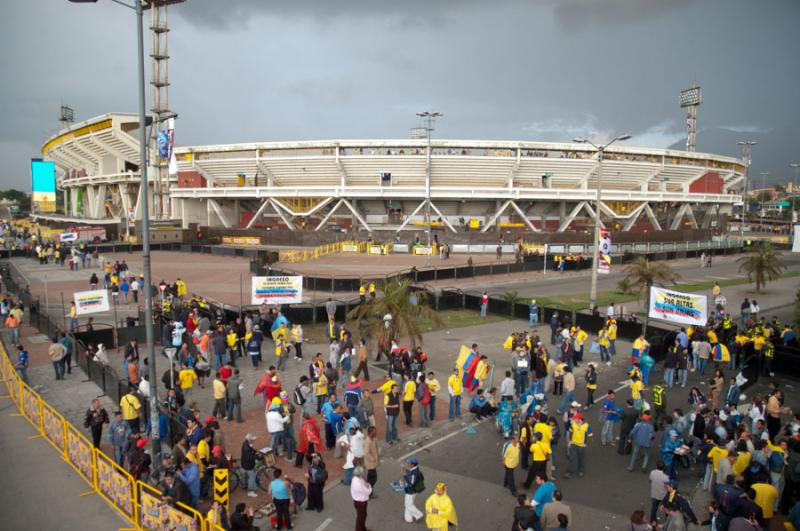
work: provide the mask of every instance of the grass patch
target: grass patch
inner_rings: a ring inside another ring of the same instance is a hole
[[[537,302],[545,306],[572,311],[588,309],[590,301],[588,295],[580,295],[576,294],[550,297],[536,297]],[[597,293],[597,303],[599,308],[604,309],[610,302],[619,303],[639,302],[640,298],[638,293],[624,295],[615,291]],[[705,281],[690,283],[679,283],[668,288],[679,291],[692,292],[709,290],[713,288],[715,281]],[[721,288],[749,284],[751,282],[745,277],[718,281]],[[783,274],[780,278],[787,278],[800,277],[800,270]]]

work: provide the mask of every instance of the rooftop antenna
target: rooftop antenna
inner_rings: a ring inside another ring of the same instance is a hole
[[[62,124],[62,128],[66,128],[69,124],[74,123],[74,110],[69,106],[65,104],[61,104],[60,109],[58,121]]]

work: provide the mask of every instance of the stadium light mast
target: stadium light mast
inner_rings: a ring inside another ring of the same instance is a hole
[[[142,217],[142,249],[144,284],[145,322],[147,356],[149,368],[150,389],[151,449],[154,460],[160,452],[160,441],[157,402],[157,377],[152,314],[152,286],[150,252],[148,181],[148,143],[146,131],[145,92],[143,18],[143,10],[170,3],[178,3],[184,0],[134,0],[133,5],[117,0],[112,1],[136,12],[137,40],[138,105],[139,125],[140,185],[140,197]],[[68,0],[73,3],[96,3],[98,0]]]
[[[679,99],[680,108],[687,108],[688,110],[686,121],[687,134],[686,147],[686,151],[693,152],[696,150],[697,119],[697,112],[698,108],[702,102],[702,90],[700,86],[693,84],[690,87],[680,92]]]
[[[794,174],[792,184],[792,222],[794,222],[796,217],[796,200],[798,181],[798,174],[800,171],[800,163],[790,163],[790,167],[794,169]]]
[[[742,147],[742,159],[745,165],[744,183],[742,193],[742,216],[740,222],[740,246],[744,239],[744,230],[745,218],[747,210],[747,192],[749,168],[751,164],[751,158],[750,156],[752,147],[758,144],[758,142],[752,141],[740,141],[736,144]]]
[[[423,119],[424,123],[423,129],[425,130],[427,141],[425,192],[425,216],[427,244],[429,251],[426,261],[426,266],[430,265],[432,256],[431,241],[431,217],[430,213],[431,209],[431,156],[432,152],[431,143],[431,134],[434,129],[435,120],[443,116],[443,114],[438,112],[425,111],[416,113],[417,116]]]
[[[598,157],[595,214],[595,219],[593,251],[590,296],[590,312],[595,310],[597,298],[597,279],[599,262],[598,258],[599,252],[600,220],[600,212],[602,181],[602,163],[605,150],[614,143],[618,141],[624,141],[633,137],[629,134],[624,134],[614,138],[604,145],[598,146],[592,142],[582,137],[577,137],[573,141],[577,143],[582,143],[589,144],[595,148]]]

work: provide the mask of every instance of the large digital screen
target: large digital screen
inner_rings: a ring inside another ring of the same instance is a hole
[[[33,159],[31,163],[32,189],[33,210],[37,212],[56,212],[56,185],[55,166],[54,162]]]

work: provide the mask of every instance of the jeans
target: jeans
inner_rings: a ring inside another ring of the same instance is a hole
[[[616,340],[615,339],[611,339],[610,341],[609,339],[610,345],[609,350],[609,354],[612,356],[616,354],[616,348],[615,344]]]
[[[430,416],[429,405],[424,405],[420,402],[419,407],[420,423],[420,427],[429,427],[431,423]]]
[[[673,386],[675,368],[665,368],[664,377],[665,388],[672,388]]]
[[[564,393],[561,403],[558,408],[557,413],[561,414],[568,409],[571,403],[574,399],[574,391],[568,391]]]
[[[585,454],[586,448],[574,444],[568,447],[569,471],[571,473],[577,473],[581,474],[585,472]]]
[[[398,415],[387,415],[387,419],[386,434],[385,438],[387,443],[390,443],[398,439],[397,432],[397,423]]]
[[[706,366],[708,363],[708,358],[698,358],[697,361],[697,366],[700,370],[700,376],[705,376],[706,372]]]
[[[55,375],[56,380],[60,380],[64,378],[64,374],[65,368],[64,359],[52,362],[54,367]]]
[[[544,393],[546,378],[540,378],[535,381],[534,384],[535,393],[540,394],[544,394]]]
[[[609,420],[605,420],[602,427],[601,438],[601,444],[612,444],[614,437],[613,430],[614,422]]]
[[[284,355],[278,356],[277,365],[277,370],[281,371],[285,370],[286,364],[286,360],[288,356],[286,354],[282,354]]]
[[[455,396],[451,395],[449,405],[449,419],[453,421],[455,417],[461,417],[461,402],[462,396],[460,395]]]
[[[124,467],[124,455],[125,453],[123,447],[115,446],[114,449],[114,459],[116,463],[122,467]]]
[[[283,431],[271,433],[271,446],[273,454],[276,458],[280,456],[279,445],[286,449],[286,444]]]
[[[217,353],[215,356],[215,370],[218,371],[221,367],[225,365],[226,359],[226,355],[223,351],[223,353]]]
[[[642,382],[646,388],[649,384],[649,379],[651,371],[651,368],[648,366],[642,368]]]
[[[435,412],[436,396],[432,394],[431,395],[429,409],[430,410],[429,417],[430,421],[433,421],[435,418]]]
[[[127,294],[128,296],[128,292],[123,291],[121,292],[122,298],[122,303],[126,305],[127,305],[128,301]]]
[[[650,452],[650,448],[648,447],[633,444],[631,459],[628,468],[629,472],[633,470],[640,456],[643,456],[642,469],[645,470],[648,464]]]
[[[515,381],[515,389],[518,395],[527,389],[529,378],[529,371],[514,371]]]
[[[235,410],[236,416],[236,422],[244,422],[241,413],[241,399],[227,399],[227,420],[231,421]]]
[[[249,354],[250,360],[251,358],[252,365],[254,368],[258,368],[259,364],[259,353],[255,352],[250,352]],[[234,356],[232,355],[231,359],[234,359]]]
[[[486,317],[488,305],[486,304],[481,304],[480,311],[480,316],[482,317]]]
[[[255,476],[256,478],[255,470],[245,470],[247,478],[247,486],[248,492],[254,492],[256,485]]]
[[[687,383],[688,371],[687,369],[678,369],[678,380],[679,384],[683,387],[685,387],[686,383]]]
[[[349,467],[351,468],[345,468],[343,477],[342,482],[345,485],[350,486],[352,482],[354,467]]]
[[[30,382],[28,378],[27,371],[28,370],[24,367],[16,367],[15,369],[24,383],[30,386]]]
[[[529,325],[530,327],[534,327],[538,325],[538,313],[530,313],[529,316]]]
[[[515,480],[514,475],[514,469],[512,468],[504,467],[504,478],[503,487],[508,487],[510,491],[513,495],[517,495],[517,489]]]
[[[605,346],[601,345],[600,348],[600,353],[601,361],[604,362],[609,362],[610,360],[610,355],[608,350]]]

